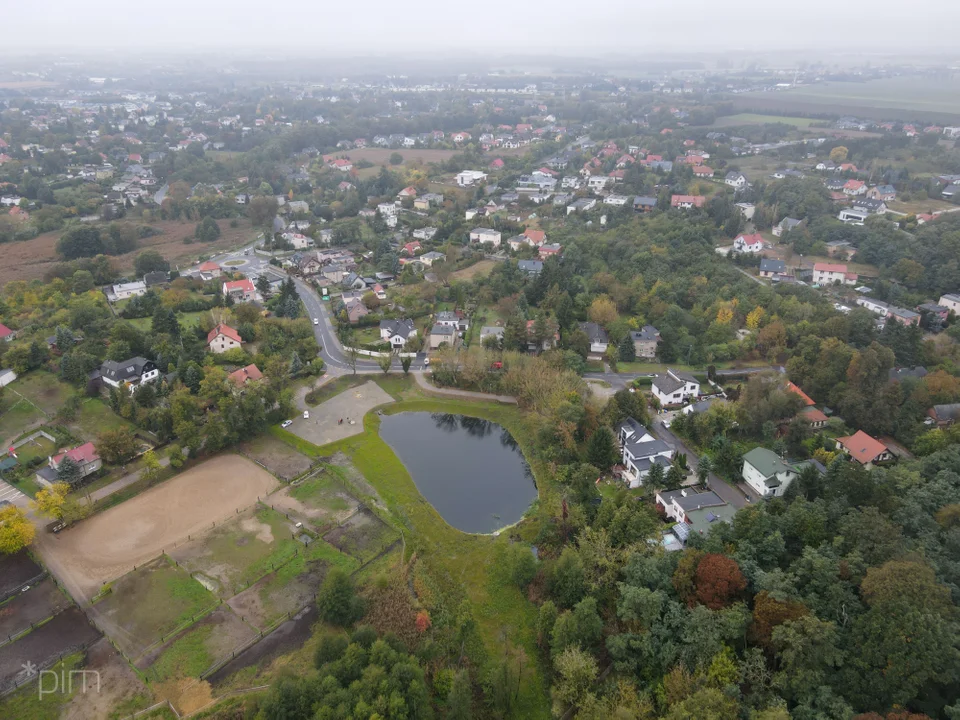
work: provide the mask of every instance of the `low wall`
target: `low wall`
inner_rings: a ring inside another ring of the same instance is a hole
[[[416,358],[417,353],[403,353],[383,352],[373,351],[357,348],[352,348],[347,346],[343,346],[343,352],[347,353],[355,351],[358,355],[370,357],[376,357],[395,356],[402,358]]]

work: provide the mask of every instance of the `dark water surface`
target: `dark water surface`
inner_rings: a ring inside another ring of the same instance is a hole
[[[489,533],[518,521],[538,494],[532,474],[516,442],[502,426],[482,419],[443,413],[405,412],[381,417],[380,434],[404,464],[421,493],[450,525],[464,532]]]

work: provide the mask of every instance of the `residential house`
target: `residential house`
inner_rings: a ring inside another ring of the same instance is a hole
[[[803,402],[804,406],[811,407],[815,405],[815,401],[811,398],[800,388],[792,382],[787,381],[784,386],[784,390],[792,393],[798,396]]]
[[[628,482],[632,489],[640,486],[654,464],[658,464],[667,469],[670,465],[674,451],[667,443],[652,436],[647,429],[632,417],[628,417],[617,427],[617,435],[621,448],[622,477]]]
[[[658,510],[662,511],[668,519],[675,520],[677,524],[670,530],[684,546],[692,535],[707,536],[711,528],[722,522],[731,522],[736,511],[734,507],[725,503],[715,492],[708,490],[702,491],[692,488],[683,488],[678,490],[657,492],[655,498]]]
[[[527,238],[532,245],[539,246],[546,242],[546,235],[545,231],[526,228],[521,235]]]
[[[734,251],[742,253],[758,253],[763,250],[764,242],[762,236],[758,233],[752,234],[741,234],[734,240],[733,247]]]
[[[694,176],[704,178],[708,177],[712,178],[714,174],[714,170],[708,166],[702,165],[698,165],[693,168],[693,172]]]
[[[938,319],[942,322],[946,322],[949,316],[950,308],[934,303],[924,303],[917,306],[917,310],[923,315],[924,314]]]
[[[602,175],[594,175],[587,179],[587,185],[590,190],[594,192],[598,192],[604,189],[609,184],[613,184],[614,179],[610,177]]]
[[[891,368],[888,372],[888,380],[891,382],[902,382],[911,378],[919,380],[925,377],[929,373],[924,366],[914,366],[913,368],[907,367],[899,367]]]
[[[644,358],[648,359],[656,357],[657,348],[661,338],[659,331],[653,326],[649,325],[645,325],[638,331],[631,331],[630,335],[634,345],[635,353],[638,358]]]
[[[433,227],[417,228],[413,231],[412,235],[415,239],[427,241],[431,240],[436,234],[439,228]]]
[[[348,320],[349,324],[356,324],[364,317],[371,313],[361,300],[358,299],[345,302],[344,307]]]
[[[238,331],[226,324],[220,323],[213,328],[207,335],[207,346],[210,352],[217,354],[221,354],[230,350],[241,348],[243,341]]]
[[[788,232],[794,229],[802,223],[802,220],[794,219],[796,218],[785,217],[777,225],[773,227],[772,232],[774,236],[779,237]]]
[[[221,274],[221,267],[216,263],[211,261],[207,261],[199,265],[198,272],[204,274],[209,275],[210,278],[218,278]]]
[[[481,346],[486,346],[485,342],[487,338],[495,338],[498,347],[502,345],[505,329],[499,326],[482,326],[480,333],[480,340]]]
[[[309,204],[305,201],[289,201],[286,205],[290,212],[295,214],[300,213],[309,213]]]
[[[422,252],[423,249],[421,244],[418,240],[414,240],[405,244],[402,249],[402,253],[408,256],[414,256]]]
[[[243,387],[248,381],[257,381],[263,379],[263,374],[255,364],[251,364],[228,374],[228,379],[234,383],[238,387]]]
[[[941,296],[938,301],[938,304],[947,308],[954,313],[960,314],[960,293],[949,293]]]
[[[943,428],[953,424],[960,418],[960,403],[935,405],[927,411],[927,414],[939,428]]]
[[[536,320],[528,320],[526,324],[527,346],[528,352],[537,353],[555,348],[559,342],[560,338],[559,333],[559,328],[555,320],[551,319],[547,319],[546,324],[546,336],[539,343],[536,338]]]
[[[471,170],[466,170],[457,174],[456,179],[457,185],[463,187],[471,186],[487,179],[487,174],[481,171]]]
[[[659,400],[661,406],[676,405],[681,404],[688,399],[697,397],[700,393],[700,382],[689,373],[668,369],[667,373],[658,375],[653,381],[651,387],[653,395]]]
[[[443,262],[445,259],[445,254],[435,251],[431,251],[422,255],[421,255],[419,259],[422,264],[427,267],[431,267],[436,262]]]
[[[401,190],[396,196],[401,199],[406,198],[417,198],[417,192],[416,188],[412,186],[408,186]]]
[[[884,202],[889,202],[896,199],[896,189],[891,185],[878,185],[880,186],[871,187],[867,192],[867,197],[871,199],[880,200]]]
[[[605,353],[609,345],[609,337],[605,329],[596,323],[592,322],[580,322],[579,327],[588,337],[590,344],[590,354],[601,354]]]
[[[623,195],[611,194],[603,199],[603,204],[617,207],[621,207],[625,205],[628,201],[630,197]]]
[[[249,302],[256,299],[256,290],[254,284],[250,279],[245,278],[240,280],[230,281],[223,283],[222,290],[224,297],[231,296],[236,302]]]
[[[143,278],[144,284],[149,288],[163,285],[169,282],[169,273],[165,271],[153,271],[145,274]]]
[[[380,326],[380,331],[381,339],[388,341],[393,349],[398,350],[404,347],[407,343],[409,339],[416,336],[417,332],[412,319],[386,319],[381,321]]]
[[[753,203],[741,202],[734,205],[739,209],[743,216],[747,220],[752,220],[755,214],[756,207]]]
[[[807,407],[800,411],[799,416],[806,420],[813,429],[821,429],[826,426],[829,418],[825,413],[815,407]]]
[[[920,314],[908,309],[894,306],[890,306],[888,312],[887,317],[896,321],[903,325],[912,325],[919,326],[921,317]]]
[[[121,362],[106,360],[100,367],[100,376],[103,382],[113,387],[129,386],[131,393],[138,385],[156,380],[160,373],[155,363],[142,357],[137,356]]]
[[[79,466],[81,478],[84,478],[99,470],[102,466],[102,462],[92,442],[87,442],[70,450],[62,452],[48,458],[49,466],[38,470],[36,474],[37,480],[43,485],[47,487],[58,481],[60,468],[65,458],[69,458]]]
[[[429,346],[431,350],[435,350],[444,344],[451,347],[455,345],[457,334],[455,327],[448,325],[438,323],[434,324],[430,332],[429,339]]]
[[[890,307],[887,303],[867,297],[860,296],[856,300],[857,304],[869,310],[879,316],[886,318],[889,312]]]
[[[0,340],[5,340],[3,341],[10,342],[15,338],[17,333],[1,323],[0,324]]]
[[[784,274],[786,269],[784,261],[777,259],[763,258],[760,263],[759,272],[760,277],[771,278]]]
[[[765,498],[782,496],[791,483],[797,476],[796,470],[787,464],[775,453],[765,448],[757,447],[746,453],[743,457],[743,464],[741,474],[745,482],[761,497]]]
[[[704,207],[706,200],[705,196],[675,195],[671,195],[671,207],[682,209],[700,208]]]
[[[568,215],[575,212],[586,212],[596,208],[597,200],[593,198],[579,198],[566,207],[566,214]]]
[[[523,272],[529,275],[537,275],[543,270],[543,262],[540,260],[518,260],[518,268]]]
[[[858,196],[865,195],[867,191],[866,183],[863,181],[851,179],[845,182],[843,186],[842,192],[846,195],[854,197]]]
[[[815,284],[822,285],[828,285],[839,284],[852,286],[856,285],[858,277],[856,273],[848,272],[846,264],[835,264],[818,262],[814,264],[812,279]]]
[[[142,281],[133,281],[135,282],[117,284],[112,286],[108,294],[108,298],[111,302],[115,302],[131,298],[137,296],[141,296],[145,294],[147,289],[146,283]]]
[[[635,196],[633,202],[633,207],[635,211],[644,213],[651,212],[656,208],[658,198],[650,196]]]
[[[558,256],[562,253],[563,246],[558,243],[549,243],[541,246],[538,250],[538,254],[542,261],[553,256]]]
[[[469,235],[470,242],[483,243],[491,243],[494,247],[498,247],[501,242],[501,232],[486,228],[474,228]]]
[[[737,189],[742,189],[748,185],[748,180],[744,174],[736,171],[732,171],[727,173],[724,179],[724,183],[729,186],[733,187]]]
[[[836,444],[838,449],[865,467],[870,468],[879,463],[893,459],[893,455],[885,445],[861,430],[851,436],[836,438]]]

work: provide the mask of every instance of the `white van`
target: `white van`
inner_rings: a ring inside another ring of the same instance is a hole
[[[309,419],[309,411],[305,410],[303,413],[303,419]]]

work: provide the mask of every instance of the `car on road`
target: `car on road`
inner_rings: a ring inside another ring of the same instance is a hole
[[[303,419],[309,419],[309,411],[305,410],[303,413]]]
[[[294,421],[289,419],[282,422],[281,425],[282,428],[286,428],[290,426],[293,422]]]
[[[430,364],[430,358],[428,357],[424,359],[424,367],[428,367]]]
[[[313,318],[313,323],[315,326],[320,324],[318,318]]]

